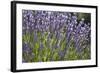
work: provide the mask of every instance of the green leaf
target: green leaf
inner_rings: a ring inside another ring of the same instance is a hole
[[[45,62],[47,58],[46,57],[45,55],[43,58],[44,63]]]
[[[35,48],[38,49],[39,47],[39,43],[35,43]]]

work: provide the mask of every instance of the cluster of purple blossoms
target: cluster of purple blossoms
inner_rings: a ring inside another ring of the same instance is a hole
[[[65,46],[63,51],[59,51],[59,54],[63,59],[65,55],[66,54],[68,49],[72,46],[69,46],[73,43],[71,43],[73,40],[75,49],[78,52],[76,53],[81,53],[82,51],[83,50],[88,47],[88,48],[90,47],[91,37],[91,24],[90,22],[86,23],[84,18],[83,18],[80,20],[78,20],[78,14],[80,13],[70,12],[66,12],[50,11],[34,10],[22,10],[23,23],[22,26],[22,34],[25,35],[26,33],[33,34],[31,33],[35,34],[32,36],[35,42],[39,41],[40,36],[41,37],[45,37],[46,43],[50,49],[54,49],[57,48],[61,49],[62,43],[65,42]],[[28,50],[32,50],[31,49],[28,44],[30,43],[28,42],[23,42],[23,50],[25,50],[29,52],[31,52]],[[39,49],[44,48],[45,45],[40,40],[39,45]],[[49,44],[52,42],[52,38],[53,39],[58,41],[53,45]],[[41,35],[39,36],[38,37],[38,33],[39,31]],[[34,42],[33,44],[35,44]]]

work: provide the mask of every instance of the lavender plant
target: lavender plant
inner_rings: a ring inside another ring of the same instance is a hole
[[[42,62],[53,61],[76,60],[86,60],[91,58],[91,47],[90,49],[91,43],[91,23],[90,19],[91,17],[89,13],[85,13],[67,12],[50,11],[34,10],[22,10],[22,44],[22,55],[23,53],[22,59],[24,63],[31,62]],[[87,18],[88,15],[88,20]]]

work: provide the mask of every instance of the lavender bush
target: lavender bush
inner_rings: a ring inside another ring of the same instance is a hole
[[[31,62],[39,62],[56,61],[79,60],[86,60],[91,58],[91,47],[90,49],[91,43],[91,23],[90,19],[91,17],[89,13],[84,13],[66,12],[51,11],[33,10],[22,10],[22,54],[23,54],[22,58],[24,63]]]

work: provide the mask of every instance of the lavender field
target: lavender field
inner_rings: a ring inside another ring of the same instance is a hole
[[[91,59],[91,14],[87,13],[81,13],[69,12],[51,11],[33,10],[22,10],[22,57],[23,63],[38,62],[44,62],[57,61],[61,61],[82,60],[86,60]]]

